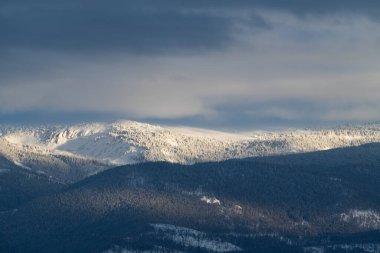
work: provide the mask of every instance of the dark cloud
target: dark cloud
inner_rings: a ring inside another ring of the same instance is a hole
[[[365,122],[369,122],[379,118],[380,115],[375,108],[379,107],[380,103],[372,101],[359,110],[357,108],[363,107],[362,103],[354,103],[351,101],[342,102],[326,101],[322,103],[319,101],[306,100],[298,97],[291,99],[269,99],[266,101],[257,102],[253,101],[226,101],[213,107],[217,117],[210,118],[200,116],[178,120],[168,120],[174,124],[180,124],[183,120],[189,125],[200,127],[205,126],[216,129],[235,130],[270,129],[277,129],[285,127],[305,127],[309,128],[322,127],[330,127],[348,123],[349,124],[355,124]],[[164,123],[165,121],[161,119],[158,123]]]
[[[357,13],[359,12],[371,15],[378,14],[380,10],[380,2],[375,0],[365,0],[361,1],[353,0],[293,0],[233,0],[203,0],[185,1],[167,0],[165,5],[171,6],[193,8],[216,8],[241,9],[253,9],[262,8],[286,11],[301,15],[309,13],[310,14],[319,14],[339,12],[353,12]],[[157,6],[163,2],[160,1],[156,1]]]
[[[232,30],[239,21],[239,15],[227,14],[232,11],[251,12],[252,17],[251,22],[245,20],[250,27],[266,28],[270,27],[265,20],[254,14],[256,9],[263,8],[287,11],[302,15],[306,13],[327,13],[339,11],[348,11],[363,12],[367,14],[378,14],[380,7],[380,1],[365,1],[337,0],[333,1],[295,0],[280,1],[268,0],[253,0],[249,1],[239,0],[221,0],[215,1],[207,0],[179,1],[175,0],[103,1],[96,0],[92,1],[80,0],[55,1],[47,0],[25,1],[18,0],[14,1],[1,1],[0,6],[0,51],[11,47],[50,50],[74,51],[81,53],[89,51],[98,53],[123,50],[139,54],[150,54],[160,52],[164,52],[212,49],[218,49],[233,42]]]
[[[230,33],[233,22],[230,18],[203,12],[187,12],[181,8],[164,8],[146,4],[120,1],[70,1],[51,3],[55,1],[15,1],[10,3],[2,3],[0,15],[0,46],[4,51],[4,48],[22,48],[52,50],[75,51],[79,53],[90,51],[94,53],[95,49],[98,53],[117,51],[125,51],[138,54],[148,54],[160,52],[183,50],[200,50],[212,48],[219,48],[233,40]]]

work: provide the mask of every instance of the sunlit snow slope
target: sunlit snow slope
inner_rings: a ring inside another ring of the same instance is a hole
[[[353,146],[380,141],[380,125],[372,124],[360,126],[318,130],[290,130],[275,132],[228,133],[208,130],[180,127],[164,127],[129,121],[120,121],[110,124],[97,123],[77,125],[65,127],[47,127],[23,128],[1,127],[0,132],[0,153],[20,166],[26,169],[36,170],[54,177],[74,180],[90,175],[107,168],[116,165],[136,163],[148,161],[165,161],[186,164],[205,161],[216,161],[234,158],[295,153],[323,150],[341,147]]]

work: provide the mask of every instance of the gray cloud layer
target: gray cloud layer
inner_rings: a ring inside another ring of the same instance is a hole
[[[343,13],[341,12],[358,13],[375,17],[379,15],[380,5],[379,1],[329,0],[316,1],[312,0],[288,0],[284,1],[256,0],[245,1],[241,0],[200,0],[191,1],[159,0],[124,1],[118,0],[108,1],[92,0],[64,1],[38,0],[34,1],[16,0],[14,1],[1,1],[0,6],[0,25],[1,36],[0,45],[3,50],[12,47],[21,47],[35,49],[68,50],[79,51],[95,50],[104,51],[124,50],[134,53],[152,53],[158,51],[217,48],[233,40],[231,33],[234,26],[239,20],[239,15],[234,15],[230,12],[249,13],[251,19],[250,26],[267,27],[267,22],[254,14],[257,9],[265,9],[291,12],[298,15],[314,14],[314,15]]]
[[[104,1],[85,1],[15,1],[2,3],[2,13],[0,21],[2,38],[0,44],[2,49],[14,47],[20,47],[34,49],[72,51],[79,53],[84,51],[97,52],[124,51],[136,54],[147,54],[170,51],[183,50],[201,50],[207,48],[218,48],[232,39],[229,32],[233,21],[229,18],[192,8],[172,7],[167,8],[161,4],[156,6],[155,1],[116,1],[112,3]]]
[[[250,127],[258,125],[317,123],[345,121],[363,121],[380,119],[380,70],[379,56],[380,48],[380,30],[378,21],[380,1],[326,0],[319,1],[303,0],[273,1],[218,0],[186,1],[163,0],[115,1],[6,0],[0,2],[0,118],[11,119],[10,114],[25,118],[25,112],[30,111],[32,115],[55,112],[70,118],[70,113],[96,115],[110,114],[138,119],[153,119],[161,122],[192,123],[207,125]]]

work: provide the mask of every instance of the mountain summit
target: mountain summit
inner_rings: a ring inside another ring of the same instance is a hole
[[[164,127],[131,121],[118,121],[113,123],[97,123],[66,126],[28,127],[20,128],[2,127],[0,139],[0,154],[12,161],[17,165],[26,169],[36,171],[63,181],[75,181],[116,165],[123,165],[151,161],[164,161],[173,163],[188,164],[210,161],[220,161],[240,158],[308,152],[343,147],[355,146],[380,141],[380,125],[366,125],[351,127],[347,126],[330,129],[296,129],[273,132],[256,131],[240,133],[230,133],[203,129],[180,127]]]

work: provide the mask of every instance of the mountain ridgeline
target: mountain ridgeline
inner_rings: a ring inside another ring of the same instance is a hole
[[[174,163],[186,164],[244,158],[310,152],[335,148],[358,146],[369,143],[380,142],[380,124],[370,124],[359,126],[345,126],[328,129],[308,129],[304,130],[294,129],[271,132],[259,131],[240,133],[230,133],[199,129],[180,127],[163,127],[130,121],[119,121],[110,124],[100,123],[66,126],[26,127],[21,128],[13,127],[0,127],[0,154],[20,166],[37,173],[42,174],[64,183],[76,182],[104,170],[120,165],[148,162],[164,161]]]
[[[380,144],[375,143],[354,147],[349,147],[308,153],[258,157],[186,165],[164,162],[149,162],[115,167],[71,184],[60,184],[43,174],[37,175],[42,189],[7,207],[3,204],[0,214],[0,252],[7,252],[175,252],[359,252],[380,252]],[[12,171],[23,169],[3,158],[2,163],[9,171],[0,174],[0,179]],[[13,180],[15,185],[5,195],[9,195],[20,186],[24,185],[23,180]],[[14,174],[21,177],[25,175]]]

